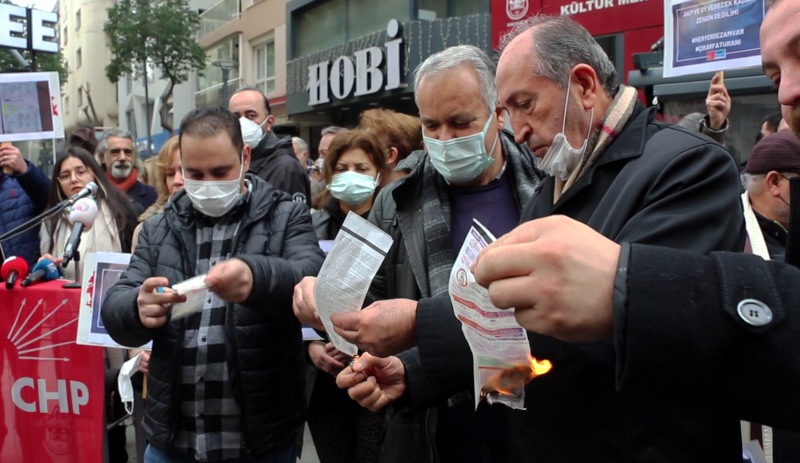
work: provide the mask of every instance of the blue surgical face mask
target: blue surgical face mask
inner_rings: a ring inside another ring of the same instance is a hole
[[[444,141],[422,136],[433,166],[448,182],[462,183],[471,181],[478,177],[495,159],[490,155],[494,150],[499,138],[499,132],[497,135],[491,149],[487,154],[485,143],[485,136],[495,116],[494,111],[481,132]]]
[[[353,171],[347,171],[333,175],[330,185],[327,188],[335,198],[351,206],[359,205],[367,200],[373,193],[379,181],[379,176],[374,178],[369,175],[363,174]]]
[[[561,132],[557,134],[544,156],[539,162],[538,167],[543,171],[552,176],[558,176],[562,181],[566,181],[575,169],[586,150],[589,137],[591,133],[594,110],[593,107],[590,114],[589,128],[585,139],[581,147],[576,149],[570,145],[564,132],[565,128],[568,104],[570,96],[571,83],[571,79],[569,80],[565,98],[564,113]]]

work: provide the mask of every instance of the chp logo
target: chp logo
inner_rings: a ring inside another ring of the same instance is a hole
[[[55,333],[69,330],[78,321],[78,317],[72,317],[68,311],[60,312],[66,306],[69,300],[63,299],[55,307],[49,306],[44,299],[40,299],[33,304],[28,304],[28,298],[21,300],[9,332],[0,334],[1,350],[7,357],[8,362],[5,367],[13,371],[23,366],[23,362],[32,362],[43,366],[25,369],[28,373],[11,374],[16,378],[9,390],[11,401],[19,413],[32,414],[38,427],[45,429],[44,445],[52,453],[58,455],[67,455],[76,448],[76,437],[68,415],[80,415],[82,407],[88,404],[89,394],[88,387],[83,382],[59,379],[55,380],[35,376],[31,372],[40,369],[53,369],[47,365],[56,362],[68,363],[71,359],[60,351],[59,347],[75,344],[74,340],[54,342]],[[16,360],[9,359],[15,352]],[[4,416],[0,412],[0,420]]]
[[[529,4],[528,0],[506,0],[506,11],[507,15],[510,20],[515,21],[522,19],[528,12],[529,8]]]

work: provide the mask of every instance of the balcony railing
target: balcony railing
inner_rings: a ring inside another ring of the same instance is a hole
[[[226,24],[241,17],[241,0],[222,0],[214,6],[203,12],[200,16],[200,25],[198,33],[198,38],[206,35],[222,27]]]

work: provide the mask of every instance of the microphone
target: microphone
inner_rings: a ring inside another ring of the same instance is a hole
[[[0,275],[6,283],[6,289],[12,289],[17,280],[20,276],[24,277],[28,275],[29,266],[26,260],[20,257],[12,256],[5,260],[0,268]]]
[[[63,258],[62,267],[66,267],[69,261],[74,258],[77,249],[79,245],[82,231],[91,229],[97,215],[97,204],[92,198],[83,198],[75,202],[69,215],[69,222],[73,224],[73,229],[64,251]]]
[[[69,198],[68,199],[68,204],[75,204],[77,201],[90,195],[93,197],[97,194],[99,187],[95,182],[89,182],[83,189]]]
[[[46,259],[40,259],[34,267],[32,272],[22,281],[21,286],[26,287],[31,285],[32,283],[40,281],[49,281],[58,278],[60,275],[59,271],[56,265],[52,260]]]

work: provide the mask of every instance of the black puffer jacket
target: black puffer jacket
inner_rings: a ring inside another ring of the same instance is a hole
[[[301,202],[310,207],[310,182],[305,168],[298,161],[294,153],[291,137],[278,138],[274,133],[269,131],[252,151],[250,171],[280,190],[288,192],[294,202]]]
[[[303,354],[300,324],[292,313],[291,304],[294,285],[304,276],[317,274],[324,258],[313,230],[307,208],[258,178],[248,175],[252,188],[234,244],[234,256],[246,262],[253,273],[253,292],[244,304],[229,304],[226,317],[229,369],[242,413],[244,440],[249,451],[258,454],[268,451],[298,429],[304,419],[304,391]],[[148,440],[159,450],[170,452],[175,433],[175,424],[180,415],[179,347],[182,343],[185,319],[169,323],[158,329],[146,329],[140,322],[136,301],[139,287],[145,279],[154,276],[166,276],[172,285],[195,275],[196,241],[195,211],[185,192],[179,192],[161,214],[153,216],[145,222],[128,271],[108,293],[102,308],[102,317],[109,334],[120,344],[137,347],[153,339],[153,349],[149,367],[149,393],[143,425]]]

